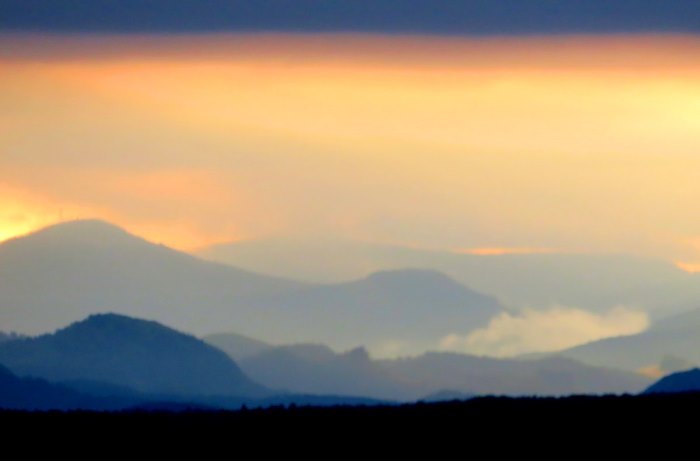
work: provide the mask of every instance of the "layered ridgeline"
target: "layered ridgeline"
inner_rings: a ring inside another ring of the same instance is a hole
[[[95,315],[50,334],[7,342],[0,345],[0,363],[17,375],[37,377],[86,389],[104,389],[104,393],[125,393],[115,389],[131,390],[139,393],[175,396],[219,396],[260,397],[270,395],[270,391],[246,377],[233,360],[219,350],[192,336],[178,332],[157,323],[113,314]]]
[[[0,401],[3,408],[64,408],[114,409],[141,406],[149,408],[182,408],[187,404],[212,408],[238,408],[242,405],[255,406],[292,403],[303,404],[369,404],[381,401],[411,401],[429,396],[432,401],[445,396],[487,394],[530,395],[557,395],[581,393],[637,392],[648,385],[648,380],[636,375],[581,365],[571,360],[553,359],[521,361],[480,358],[456,354],[433,353],[402,360],[373,360],[362,347],[339,355],[325,345],[301,344],[290,346],[272,346],[256,341],[257,353],[249,348],[251,340],[234,342],[243,346],[244,351],[231,354],[240,358],[241,368],[222,351],[192,336],[176,331],[157,323],[113,314],[99,314],[73,324],[54,333],[33,338],[16,339],[0,344],[0,363],[4,367],[0,386],[6,395]]]
[[[641,371],[651,375],[660,375],[689,368],[700,365],[700,310],[694,310],[660,320],[652,325],[647,331],[633,335],[604,339],[579,346],[560,352],[559,355],[572,358],[593,365]]]
[[[51,409],[75,409],[112,410],[142,408],[151,410],[216,409],[237,409],[244,405],[251,407],[266,407],[272,405],[363,405],[379,403],[372,399],[331,395],[296,395],[267,389],[248,378],[226,354],[194,337],[153,322],[112,314],[102,314],[92,316],[51,334],[33,338],[15,338],[0,345],[0,409],[46,410]]]
[[[415,357],[391,360],[372,360],[364,348],[357,348],[344,353],[337,353],[322,344],[299,344],[284,346],[274,346],[234,334],[218,334],[203,339],[219,347],[237,360],[244,372],[260,383],[297,393],[359,395],[381,399],[402,400],[453,398],[457,395],[503,394],[508,395],[566,395],[570,394],[640,392],[652,381],[637,374],[581,364],[574,360],[559,358],[547,358],[535,360],[508,360],[449,353],[427,353]]]
[[[402,341],[414,344],[417,350],[451,333],[464,334],[485,324],[503,309],[495,299],[475,292],[437,272],[417,270],[382,272],[354,282],[319,285],[266,276],[224,265],[205,261],[160,245],[153,244],[102,221],[77,221],[58,225],[0,244],[0,328],[35,334],[55,329],[96,312],[111,312],[153,319],[182,330],[200,334],[229,330],[255,337],[287,343],[312,340],[345,350],[361,343],[370,347],[390,341]]]
[[[276,238],[244,241],[214,245],[197,253],[205,258],[247,269],[284,277],[292,276],[307,281],[332,283],[359,278],[379,269],[398,269],[406,267],[422,267],[439,271],[478,291],[491,294],[513,306],[540,307],[547,308],[553,305],[574,306],[594,311],[606,311],[615,306],[630,306],[651,312],[655,317],[657,312],[682,311],[693,305],[700,296],[700,276],[688,273],[666,261],[620,254],[604,254],[564,253],[535,249],[499,254],[497,249],[480,254],[468,250],[445,251],[336,239],[316,239],[312,240]]]

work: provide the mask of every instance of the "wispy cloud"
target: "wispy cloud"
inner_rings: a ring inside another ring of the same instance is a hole
[[[502,357],[534,352],[555,351],[607,337],[634,334],[648,329],[649,321],[647,314],[625,307],[617,307],[604,314],[598,314],[575,308],[558,306],[544,311],[529,309],[517,314],[504,313],[494,318],[487,327],[475,331],[467,335],[451,334],[440,340],[440,349],[450,351]]]

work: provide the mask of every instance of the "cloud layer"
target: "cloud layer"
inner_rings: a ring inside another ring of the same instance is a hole
[[[468,34],[473,35],[499,34],[594,33],[700,31],[700,8],[695,0],[646,0],[624,1],[594,0],[559,0],[554,2],[511,0],[254,0],[178,0],[176,8],[171,0],[71,0],[70,7],[54,0],[0,0],[0,28],[25,30],[141,32],[226,31],[358,31],[388,33]]]
[[[465,336],[454,334],[448,335],[440,341],[440,350],[501,357],[505,357],[528,353],[556,351],[603,338],[640,333],[650,326],[647,314],[624,307],[617,307],[604,314],[597,314],[576,308],[564,307],[556,307],[548,310],[526,310],[518,314],[502,314],[493,319],[487,327],[475,331]]]

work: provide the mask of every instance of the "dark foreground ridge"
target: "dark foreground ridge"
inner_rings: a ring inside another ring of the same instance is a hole
[[[656,436],[671,430],[678,438],[695,430],[695,426],[678,423],[683,415],[696,414],[700,407],[700,393],[656,395],[548,398],[517,398],[487,397],[441,403],[422,403],[407,405],[318,407],[278,406],[265,409],[245,409],[238,411],[207,411],[202,409],[166,412],[137,410],[116,412],[35,412],[9,411],[0,412],[0,422],[9,432],[18,434],[57,435],[59,430],[92,438],[111,437],[115,434],[129,434],[135,438],[147,437],[150,442],[181,435],[188,440],[195,440],[199,436],[213,437],[249,434],[265,434],[270,437],[312,434],[316,437],[346,438],[348,443],[363,442],[372,439],[391,440],[391,433],[404,436],[439,437],[447,440],[485,436],[551,438],[594,437],[599,442],[612,441],[618,443],[624,434],[633,434],[637,437],[652,433]]]

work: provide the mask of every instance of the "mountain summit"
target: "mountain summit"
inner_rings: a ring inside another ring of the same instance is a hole
[[[148,242],[138,237],[117,226],[102,220],[94,219],[87,220],[78,220],[62,222],[42,229],[19,238],[12,239],[8,242],[22,242],[34,244],[75,244],[98,243],[102,245],[108,244],[112,245],[117,244],[144,244]]]
[[[299,283],[279,278],[265,276],[223,265],[202,261],[190,255],[144,240],[104,221],[73,221],[52,226],[0,244],[0,324],[4,329],[36,334],[54,329],[97,312],[116,312],[127,315],[155,319],[184,330],[198,332],[209,332],[222,326],[235,327],[250,313],[246,299],[263,293],[270,294],[297,288]]]

